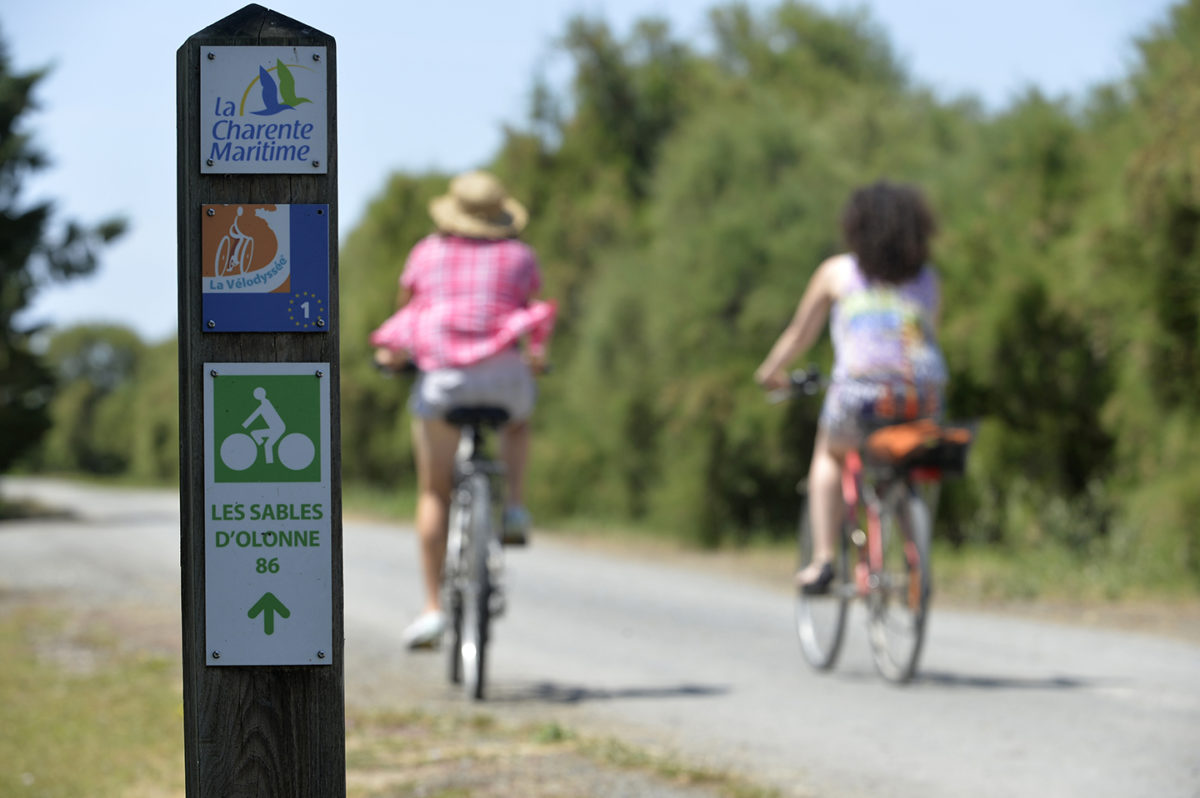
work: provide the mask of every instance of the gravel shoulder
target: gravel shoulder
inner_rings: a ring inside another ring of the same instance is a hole
[[[458,798],[465,795],[474,798],[592,798],[773,798],[780,793],[734,774],[695,766],[669,752],[634,746],[612,736],[587,736],[557,723],[552,712],[505,717],[489,708],[452,700],[380,700],[348,683],[346,737],[348,798]],[[46,593],[8,590],[0,585],[0,618],[30,608],[50,612],[55,621],[52,631],[42,633],[38,648],[46,669],[42,684],[51,691],[59,680],[151,658],[177,662],[181,648],[179,615],[167,603],[109,603],[89,606]]]

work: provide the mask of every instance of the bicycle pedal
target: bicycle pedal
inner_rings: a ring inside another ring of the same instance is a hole
[[[493,617],[499,617],[503,615],[506,609],[506,600],[503,594],[499,592],[493,592],[489,598],[489,614]]]

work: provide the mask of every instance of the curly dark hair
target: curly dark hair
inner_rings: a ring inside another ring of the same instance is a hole
[[[869,279],[899,284],[915,277],[929,257],[929,240],[936,230],[934,217],[921,192],[913,186],[882,180],[855,190],[844,208],[841,223],[845,242],[857,257],[860,267]]]

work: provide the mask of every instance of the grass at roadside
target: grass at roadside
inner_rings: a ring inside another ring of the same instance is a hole
[[[1150,603],[1166,605],[1194,606],[1200,603],[1200,585],[1177,581],[1148,583],[1110,555],[1088,555],[1051,542],[1018,550],[978,546],[962,549],[934,542],[933,561],[935,583],[942,596],[969,604],[1037,602],[1048,603],[1071,603],[1099,607],[1135,606]]]
[[[83,615],[38,604],[35,597],[0,593],[0,650],[5,651],[0,676],[0,796],[37,796],[47,798],[180,798],[184,795],[182,689],[177,658],[112,632],[115,627],[93,611]],[[692,766],[671,755],[644,750],[612,738],[584,738],[554,722],[507,724],[493,715],[466,708],[436,715],[416,710],[352,711],[347,719],[348,798],[454,798],[465,795],[474,798],[569,798],[611,794],[634,794],[668,798],[771,798],[777,794],[729,774]]]
[[[177,668],[165,658],[123,651],[106,631],[30,604],[0,602],[0,648],[5,654],[0,676],[0,796],[153,798],[183,795],[183,752],[181,690]]]
[[[411,488],[399,488],[395,490],[386,490],[379,488],[349,483],[343,485],[343,506],[346,514],[364,517],[381,519],[407,524],[411,523],[414,516],[416,501],[416,494]]]

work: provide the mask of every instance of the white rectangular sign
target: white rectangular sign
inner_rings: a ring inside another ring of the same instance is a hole
[[[200,173],[236,174],[327,173],[327,121],[328,117],[326,47],[311,46],[208,46],[200,48]]]
[[[204,363],[206,664],[210,665],[327,665],[332,663],[332,573],[329,363]]]

